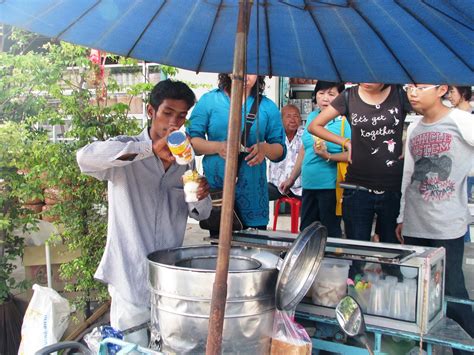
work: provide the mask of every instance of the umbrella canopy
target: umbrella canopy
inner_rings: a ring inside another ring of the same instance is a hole
[[[404,83],[410,82],[463,84],[470,85],[474,83],[474,2],[464,0],[255,0],[251,12],[247,61],[247,72],[258,73],[269,75],[309,78],[334,81]],[[231,72],[238,10],[238,0],[16,0],[2,0],[0,4],[0,22],[16,26],[51,37],[125,56],[171,65],[199,72]]]

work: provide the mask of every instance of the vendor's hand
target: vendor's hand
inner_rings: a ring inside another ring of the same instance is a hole
[[[295,180],[293,180],[290,176],[289,178],[285,180],[280,184],[279,189],[280,191],[287,194],[290,189],[294,184]]]
[[[175,129],[177,128],[172,128],[168,129],[165,135],[157,140],[152,141],[152,149],[155,156],[159,158],[163,163],[164,164],[166,170],[175,160],[175,159],[168,147],[167,143],[167,139],[170,133],[177,130]]]
[[[224,142],[216,142],[217,144],[217,152],[221,158],[226,159],[227,151],[227,141],[222,141]]]
[[[207,180],[205,177],[201,177],[199,181],[199,186],[197,192],[197,196],[198,200],[201,200],[208,197],[206,196],[209,196],[210,188]]]
[[[404,244],[404,240],[402,232],[403,228],[403,223],[399,223],[396,228],[395,233],[398,240],[401,244]]]
[[[249,166],[256,166],[262,163],[264,160],[266,156],[265,151],[266,143],[260,143],[253,145],[249,148],[246,149],[249,153],[245,158],[245,160]]]

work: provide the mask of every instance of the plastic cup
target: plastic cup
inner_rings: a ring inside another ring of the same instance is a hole
[[[396,286],[398,282],[398,278],[395,276],[385,276],[385,282],[389,283],[392,286]]]
[[[417,283],[415,279],[405,279],[404,282],[406,290],[406,303],[407,307],[406,316],[406,320],[413,322],[416,321],[416,314],[417,292]]]
[[[396,319],[406,319],[405,314],[403,309],[405,306],[406,295],[403,287],[399,282],[393,289],[391,294],[390,301],[390,307],[389,316]]]
[[[196,202],[198,201],[197,192],[199,185],[199,183],[197,182],[189,182],[184,184],[185,200],[188,203],[192,202]]]
[[[370,295],[370,299],[368,308],[368,312],[374,315],[383,315],[384,311],[384,307],[386,306],[385,295],[385,287],[381,283],[377,283],[372,285]]]
[[[193,202],[197,202],[198,200],[197,192],[199,187],[200,181],[201,176],[195,171],[191,170],[187,170],[183,176],[183,187],[185,195],[185,201],[188,203]]]

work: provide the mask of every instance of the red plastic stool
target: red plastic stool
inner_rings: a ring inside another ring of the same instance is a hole
[[[299,222],[299,218],[301,205],[301,200],[293,197],[282,197],[277,200],[275,204],[274,213],[273,230],[275,231],[276,229],[280,206],[281,203],[288,203],[291,208],[291,233],[298,233]]]

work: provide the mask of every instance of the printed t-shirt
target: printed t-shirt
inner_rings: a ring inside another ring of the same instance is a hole
[[[378,106],[365,103],[360,97],[358,91],[358,85],[349,89],[348,106],[347,109],[344,94],[340,94],[330,105],[342,114],[348,112],[348,118],[352,131],[352,164],[349,164],[346,178],[346,182],[360,185],[370,189],[381,190],[400,191],[403,166],[403,160],[399,159],[402,153],[402,144],[403,126],[408,107],[404,108],[403,97],[405,93],[399,93],[396,86],[392,84],[390,93],[386,100]]]
[[[474,154],[474,122],[468,113],[455,108],[439,121],[429,124],[420,120],[411,124],[408,129],[406,146],[400,215],[397,220],[398,224],[403,222],[403,235],[412,237],[434,239],[452,239],[461,237],[465,234],[469,218],[467,195],[467,176],[471,167],[471,158]]]

